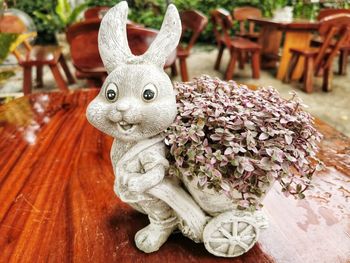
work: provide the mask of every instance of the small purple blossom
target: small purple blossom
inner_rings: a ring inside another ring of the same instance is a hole
[[[207,76],[202,76],[186,83],[176,83],[178,115],[175,121],[166,132],[165,142],[170,148],[170,156],[171,164],[169,173],[176,176],[198,177],[198,187],[202,188],[207,187],[212,188],[229,196],[233,196],[233,191],[241,193],[242,198],[234,201],[244,208],[253,208],[261,205],[259,199],[274,180],[280,181],[283,192],[303,198],[303,193],[310,185],[312,176],[318,168],[319,161],[315,156],[318,149],[317,144],[322,136],[313,126],[313,117],[302,109],[303,105],[301,101],[295,94],[288,100],[281,98],[277,91],[272,88],[263,88],[253,91],[232,81],[227,82]]]

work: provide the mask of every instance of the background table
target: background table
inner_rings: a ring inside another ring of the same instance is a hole
[[[270,220],[270,227],[261,234],[259,242],[246,254],[235,259],[226,259],[216,258],[207,252],[202,244],[197,244],[179,234],[172,235],[168,241],[157,253],[145,254],[137,250],[133,240],[136,232],[147,224],[147,217],[133,210],[117,198],[113,191],[114,177],[109,157],[109,153],[112,140],[88,124],[85,117],[86,106],[97,94],[97,89],[67,93],[37,94],[12,101],[0,108],[0,262],[166,262],[301,262],[350,262],[349,214],[350,186],[350,139],[317,119],[317,127],[325,136],[321,146],[320,157],[328,167],[314,179],[315,188],[307,193],[307,199],[300,201],[285,197],[279,192],[277,184],[266,197],[264,208]]]
[[[261,53],[263,57],[262,62],[262,67],[275,67],[279,57],[279,50],[282,39],[282,32],[286,33],[285,35],[281,57],[279,61],[277,76],[276,77],[281,80],[284,78],[291,55],[289,51],[290,48],[299,48],[304,49],[309,48],[313,32],[317,31],[319,24],[317,21],[313,21],[297,19],[289,22],[282,21],[278,21],[268,18],[251,18],[250,20],[261,26],[261,31],[259,39],[259,42],[262,46]],[[298,63],[297,67],[291,79],[299,79],[303,72],[304,59],[302,58]]]

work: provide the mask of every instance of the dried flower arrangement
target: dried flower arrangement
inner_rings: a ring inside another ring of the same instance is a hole
[[[178,115],[174,123],[166,132],[166,144],[170,146],[170,157],[172,163],[169,171],[169,175],[186,176],[191,179],[197,177],[197,187],[202,189],[206,187],[227,195],[243,209],[249,208],[254,209],[261,206],[260,198],[276,179],[281,184],[283,192],[304,198],[303,192],[309,187],[312,176],[321,166],[315,155],[318,149],[317,144],[321,139],[321,135],[313,126],[313,117],[302,109],[303,105],[300,100],[295,94],[288,100],[281,98],[277,91],[271,88],[262,88],[255,91],[249,89],[232,81],[227,82],[207,76],[203,76],[187,83],[176,83],[175,87],[177,91]],[[234,198],[236,192],[240,194],[239,200]]]

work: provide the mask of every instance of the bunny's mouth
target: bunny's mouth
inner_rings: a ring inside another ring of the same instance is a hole
[[[118,121],[118,125],[121,130],[125,132],[131,132],[135,126],[134,124],[131,124],[124,121],[120,121],[119,123]]]

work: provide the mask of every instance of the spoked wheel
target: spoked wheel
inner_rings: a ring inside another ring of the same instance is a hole
[[[231,211],[230,212],[226,212],[212,219],[206,226],[203,233],[203,239],[206,249],[211,253],[217,256],[224,257],[236,257],[246,252],[253,247],[257,240],[259,235],[259,224],[254,219],[254,218],[250,212]]]

